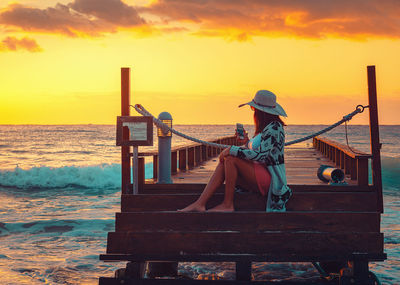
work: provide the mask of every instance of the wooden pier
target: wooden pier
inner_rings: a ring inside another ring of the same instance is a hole
[[[158,154],[154,152],[139,152],[139,194],[132,194],[132,185],[130,178],[132,151],[127,147],[122,147],[122,181],[121,212],[116,213],[115,231],[108,234],[107,252],[99,257],[105,261],[128,261],[127,267],[117,271],[115,277],[100,277],[99,284],[276,284],[275,282],[258,282],[251,279],[251,262],[318,262],[331,276],[338,276],[330,282],[336,284],[375,284],[368,268],[369,261],[385,261],[383,233],[380,232],[380,218],[383,211],[379,137],[376,101],[375,67],[368,67],[370,125],[371,129],[371,154],[364,153],[324,138],[315,137],[311,147],[288,147],[284,150],[288,182],[294,193],[287,205],[287,213],[267,213],[265,200],[258,194],[242,192],[235,193],[235,213],[181,213],[176,211],[194,201],[202,191],[216,165],[220,148],[194,144],[171,149],[173,184],[158,184],[153,180],[144,180],[144,156],[152,156],[154,165],[153,176],[157,178],[157,164]],[[168,270],[170,276],[176,275],[177,262],[187,262],[207,261],[220,262],[228,261],[236,263],[236,280],[206,280],[158,279],[155,265]],[[331,165],[344,170],[346,177],[347,186],[331,186],[319,180],[316,173],[321,164]],[[129,115],[129,91],[129,70],[122,69],[122,115]],[[212,207],[220,203],[224,197],[222,186],[207,204]],[[213,141],[225,144],[235,144],[234,137],[225,137]],[[372,184],[369,183],[368,164],[370,160],[372,164]],[[297,282],[279,282],[278,284],[301,284]],[[325,278],[319,283],[310,284],[327,284]]]

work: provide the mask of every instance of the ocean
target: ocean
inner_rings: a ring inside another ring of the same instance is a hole
[[[113,272],[118,268],[124,267],[125,263],[106,263],[99,260],[99,254],[105,253],[107,232],[113,231],[115,214],[120,210],[120,148],[115,145],[116,126],[104,125],[0,125],[0,284],[97,284],[99,276],[113,276]],[[371,269],[379,278],[383,284],[400,284],[400,126],[380,126],[383,186],[385,212],[382,218],[382,230],[385,235],[385,251],[388,255],[388,261],[371,264]],[[316,270],[308,263],[291,264],[271,263],[256,263],[253,268],[254,278],[261,280],[315,278],[319,276]],[[180,273],[196,278],[234,278],[234,267],[232,263],[213,264],[197,263],[182,263],[179,268]],[[235,125],[175,125],[176,130],[205,140],[234,134]],[[369,126],[350,125],[348,129],[348,139],[351,147],[370,153],[369,136]],[[321,125],[296,125],[286,127],[287,141],[302,137],[325,127]],[[344,125],[324,134],[324,136],[346,144]],[[150,159],[146,164],[146,178],[152,178],[152,167]],[[173,146],[190,143],[180,138],[173,136]],[[155,135],[155,145],[151,147],[141,147],[143,151],[157,148],[157,139]],[[251,134],[252,126],[244,126]],[[310,140],[301,145],[311,145]]]

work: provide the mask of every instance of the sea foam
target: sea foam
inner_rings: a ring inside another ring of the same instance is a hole
[[[52,167],[44,166],[27,169],[23,169],[17,166],[12,170],[0,170],[0,186],[17,188],[22,189],[47,189],[70,188],[75,188],[80,189],[84,188],[91,189],[117,189],[121,187],[121,164],[100,164],[102,165],[88,166],[76,166]],[[145,169],[146,175],[146,179],[152,178],[152,163],[146,163]]]

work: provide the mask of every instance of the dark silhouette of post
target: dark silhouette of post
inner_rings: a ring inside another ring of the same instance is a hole
[[[368,81],[369,103],[370,136],[371,145],[372,161],[372,184],[376,187],[377,195],[377,210],[383,213],[382,185],[381,165],[380,152],[381,145],[379,135],[378,111],[377,102],[376,79],[375,66],[367,66]]]
[[[130,116],[130,68],[121,68],[121,116]],[[130,146],[121,146],[121,173],[122,178],[121,182],[122,194],[129,194],[131,191],[130,183],[131,185],[130,176]],[[123,139],[129,139],[129,131],[128,127],[123,127]]]

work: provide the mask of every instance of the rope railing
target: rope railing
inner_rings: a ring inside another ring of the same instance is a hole
[[[179,136],[192,141],[213,147],[226,148],[230,147],[230,145],[219,144],[205,141],[189,136],[178,131],[172,128],[165,124],[160,120],[155,117],[149,112],[140,104],[136,104],[135,106],[129,105],[132,107],[140,114],[144,116],[149,116],[153,118],[153,121],[156,126],[162,129],[163,132],[166,133],[169,131]],[[345,122],[349,121],[356,115],[363,112],[365,108],[368,108],[368,106],[357,105],[356,109],[352,112],[344,116],[341,120],[319,131],[305,137],[290,141],[285,143],[285,146],[287,146],[305,141],[327,132],[340,125]]]

